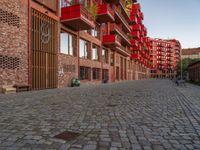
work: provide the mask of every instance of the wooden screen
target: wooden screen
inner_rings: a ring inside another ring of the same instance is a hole
[[[58,28],[57,30],[58,25],[56,21],[45,15],[40,13],[32,8],[31,27],[31,38],[32,58],[32,89],[36,90],[43,89],[52,88],[56,88],[57,86],[57,54],[58,32]]]

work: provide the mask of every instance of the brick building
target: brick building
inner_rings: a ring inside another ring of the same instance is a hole
[[[191,63],[188,67],[188,74],[189,80],[193,82],[197,82],[200,83],[200,61],[197,62],[192,64]]]
[[[69,0],[9,0],[1,0],[0,5],[0,88],[4,85],[30,85],[34,90],[52,88],[63,87],[69,85],[73,77],[80,79],[82,84],[93,84],[102,83],[103,81],[112,82],[127,80],[136,80],[150,77],[150,69],[153,65],[150,59],[150,54],[152,46],[152,41],[147,36],[147,30],[142,21],[144,18],[140,5],[134,0],[130,1],[122,0]]]
[[[199,48],[195,48],[183,49],[182,52],[181,59],[187,58],[196,59],[200,59],[200,46]]]
[[[176,76],[177,65],[180,60],[181,56],[180,55],[181,50],[181,46],[180,42],[174,39],[170,40],[155,39],[151,39],[152,44],[151,55],[152,68],[151,69],[151,77],[154,78],[164,78],[169,77],[167,78],[172,78]]]

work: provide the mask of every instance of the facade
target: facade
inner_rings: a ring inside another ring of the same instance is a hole
[[[200,83],[200,61],[197,62],[192,64],[188,66],[188,72],[189,80],[193,82],[197,82]]]
[[[194,59],[200,59],[200,48],[193,48],[189,49],[183,49],[182,52],[181,59],[189,58]]]
[[[0,89],[2,86],[25,85],[30,85],[31,89],[36,89],[57,88],[57,62],[59,34],[59,2],[56,0],[52,0],[51,2],[47,0],[1,0],[0,3]]]
[[[143,22],[144,16],[142,12],[141,11],[141,7],[139,3],[134,3],[136,4],[132,4],[132,8],[130,12],[130,16],[131,18],[134,22],[132,26],[131,27],[131,37],[132,35],[131,42],[131,49],[130,47],[131,53],[131,59],[133,60],[134,70],[134,75],[133,79],[137,80],[140,79],[145,79],[150,77],[150,55],[150,38],[147,37],[147,29],[144,25]]]
[[[171,40],[153,39],[151,39],[152,46],[151,55],[151,61],[152,65],[151,72],[151,77],[154,78],[172,78],[176,76],[177,65],[180,60],[181,56],[180,57],[181,50],[181,46],[179,41],[173,39]]]
[[[122,0],[55,0],[1,0],[0,5],[0,87],[7,85],[11,86],[16,85],[28,85],[34,90],[62,87],[70,85],[72,77],[80,79],[82,84],[96,84],[104,82],[115,82],[127,80],[136,80],[149,78],[152,67],[157,67],[157,56],[152,62],[151,53],[154,49],[152,40],[147,37],[147,30],[143,23],[144,16],[138,3],[134,0],[130,1]],[[174,53],[173,62],[173,68],[177,65]]]
[[[125,80],[133,80],[132,75],[133,70],[132,63],[130,57],[130,48],[131,44],[130,40],[128,36],[131,31],[130,26],[132,23],[128,13],[125,8],[126,7],[123,1],[105,1],[101,0],[99,1],[87,0],[82,2],[74,1],[73,4],[66,0],[61,0],[61,19],[60,50],[58,58],[59,59],[58,78],[58,85],[62,87],[69,83],[71,78],[75,77],[80,79],[82,83],[91,83],[93,84],[100,83],[104,80],[107,80],[107,82],[113,82]],[[97,14],[92,13],[90,12],[95,9],[97,9]],[[85,9],[89,7],[89,10]]]

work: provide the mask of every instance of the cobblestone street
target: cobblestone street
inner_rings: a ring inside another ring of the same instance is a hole
[[[41,150],[48,149],[58,149],[65,150],[70,149],[77,150],[81,149],[88,150],[118,150],[128,149],[137,150],[162,150],[166,149],[171,150],[175,150],[200,149],[200,87],[189,84],[185,86],[178,87],[169,80],[144,80],[142,81],[135,81],[111,84],[98,85],[94,86],[84,86],[77,88],[68,88],[20,93],[8,95],[0,95],[0,149],[4,150],[27,149]],[[70,142],[53,137],[65,131],[69,131],[81,134]]]

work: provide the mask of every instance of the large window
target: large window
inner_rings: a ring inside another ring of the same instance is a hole
[[[79,43],[80,49],[80,58],[89,59],[89,43],[87,41],[80,39],[80,45]]]
[[[67,33],[61,33],[60,36],[60,45],[61,53],[67,54],[70,55],[74,55],[75,57],[76,53],[76,49],[77,51],[76,46],[76,40],[75,36],[72,35]]]
[[[92,71],[93,76],[93,80],[99,80],[100,78],[100,69],[98,68],[93,68]]]
[[[108,50],[104,49],[102,49],[102,58],[104,63],[108,63]]]
[[[89,80],[90,78],[90,70],[92,70],[88,67],[86,67],[80,66],[80,80]]]
[[[99,59],[99,47],[95,45],[93,45],[92,50],[92,60],[94,60],[98,61]]]

